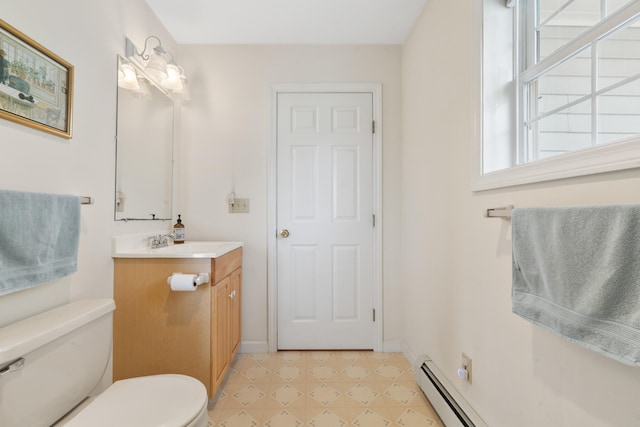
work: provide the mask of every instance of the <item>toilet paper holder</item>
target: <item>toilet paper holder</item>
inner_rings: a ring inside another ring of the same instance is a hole
[[[193,280],[194,285],[197,286],[204,284],[209,283],[210,278],[210,274],[208,273],[200,273],[196,274],[191,274],[191,276],[196,276]],[[183,274],[183,273],[178,272],[174,272],[172,275],[168,276],[167,281],[168,284],[171,285],[172,279],[174,275],[183,275]],[[185,274],[184,275],[188,275],[190,274]]]

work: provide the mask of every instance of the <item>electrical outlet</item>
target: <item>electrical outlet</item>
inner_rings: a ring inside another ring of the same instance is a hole
[[[462,355],[461,368],[462,368],[467,371],[467,380],[471,385],[472,381],[472,359],[467,355],[463,352]]]
[[[230,202],[229,204],[229,213],[248,213],[249,211],[249,199],[235,198],[233,205],[232,206]]]

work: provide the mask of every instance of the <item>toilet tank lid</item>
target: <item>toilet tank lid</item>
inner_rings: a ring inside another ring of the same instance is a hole
[[[115,309],[114,299],[87,299],[85,300],[78,300],[0,328],[0,368],[5,365],[54,340],[100,317],[110,313]]]

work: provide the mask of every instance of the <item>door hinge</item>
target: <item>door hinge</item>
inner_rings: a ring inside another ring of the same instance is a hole
[[[376,320],[376,312],[374,308],[373,310],[373,322],[377,321]]]
[[[372,121],[372,133],[375,133],[376,129],[376,125],[375,121]]]
[[[376,225],[376,217],[374,213],[372,216],[372,222],[374,229]]]

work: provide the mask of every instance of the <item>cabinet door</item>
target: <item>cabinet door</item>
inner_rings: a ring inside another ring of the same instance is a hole
[[[241,338],[241,280],[242,276],[241,269],[239,268],[230,274],[230,286],[232,298],[230,300],[229,320],[230,330],[230,359],[232,360],[238,349]]]
[[[226,277],[212,287],[212,313],[211,320],[212,340],[211,344],[212,364],[212,382],[216,387],[222,382],[225,371],[230,361],[229,354],[229,303],[231,291],[230,290],[230,277]]]
[[[147,259],[119,258],[114,261],[114,297],[116,304],[113,323],[113,379],[117,380],[148,375],[175,373],[192,376],[200,380],[211,394],[211,345],[210,286],[198,286],[194,292],[173,292],[167,284],[167,278],[175,272],[209,272],[210,261],[206,259]]]

